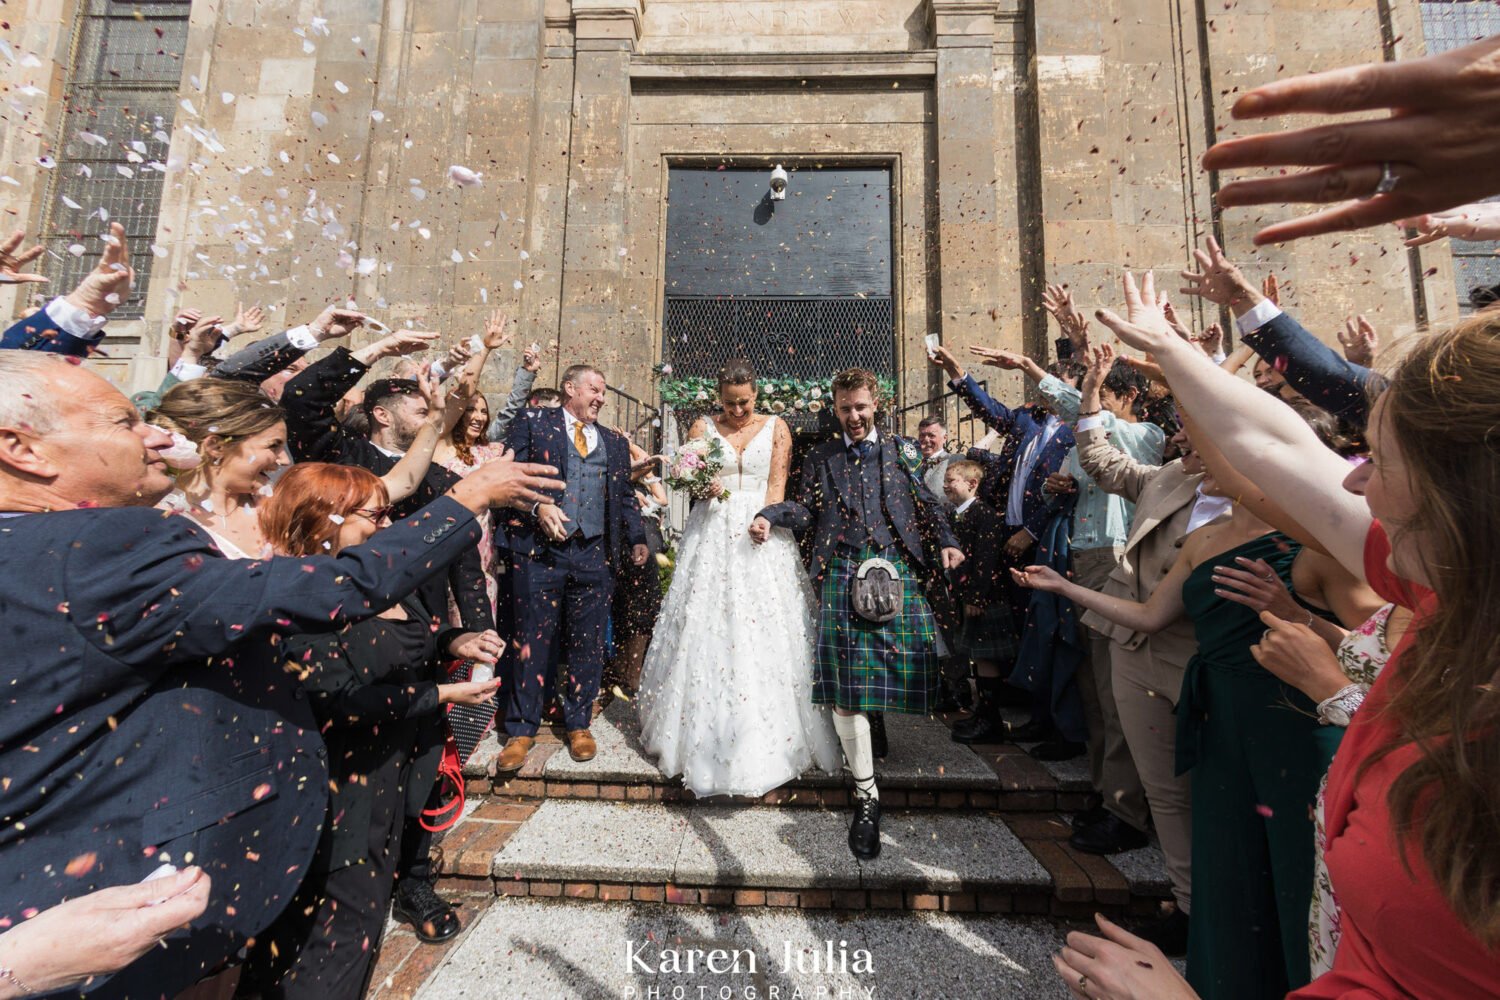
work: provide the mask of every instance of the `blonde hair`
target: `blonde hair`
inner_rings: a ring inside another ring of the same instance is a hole
[[[228,451],[238,442],[285,422],[285,411],[263,394],[255,384],[211,377],[176,384],[163,395],[159,404],[147,416],[148,422],[176,431],[202,449],[205,442],[216,437]],[[192,482],[204,476],[208,461],[179,477],[179,482]]]

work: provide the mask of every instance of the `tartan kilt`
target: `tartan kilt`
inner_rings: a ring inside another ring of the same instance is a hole
[[[812,702],[851,711],[887,711],[925,715],[934,701],[940,674],[936,649],[937,625],[919,584],[897,545],[882,549],[867,545],[856,554],[845,548],[837,549],[824,572],[821,588]],[[851,584],[861,562],[873,557],[885,558],[896,566],[903,580],[902,610],[896,617],[882,624],[866,621],[851,610]]]
[[[1003,666],[1013,665],[1019,649],[1019,639],[1007,601],[1003,595],[985,608],[981,616],[966,617],[954,643],[957,653],[968,659],[994,661]]]

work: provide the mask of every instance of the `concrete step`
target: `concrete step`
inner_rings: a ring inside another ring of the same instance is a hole
[[[443,839],[441,869],[445,889],[471,894],[583,900],[657,902],[714,906],[940,910],[964,913],[1018,913],[1081,917],[1097,910],[1146,913],[1165,892],[1160,855],[1148,847],[1127,868],[1074,852],[1066,843],[1066,822],[1031,815],[901,810],[883,816],[881,857],[872,862],[857,862],[846,847],[849,810],[794,810],[727,805],[591,802],[556,799],[537,804],[484,804]]]
[[[889,714],[885,717],[892,752],[877,768],[883,802],[893,808],[965,810],[1062,811],[1080,808],[1088,791],[1086,768],[1081,781],[1062,779],[1012,745],[971,748],[952,742],[947,724],[937,718]],[[575,762],[554,734],[544,731],[525,766],[509,780],[493,776],[500,741],[487,737],[464,768],[471,795],[498,794],[520,800],[563,798],[614,801],[684,803],[696,799],[678,780],[664,775],[644,751],[634,705],[617,700],[595,718],[592,730],[600,749],[592,761]],[[828,774],[814,770],[758,799],[719,797],[708,801],[766,805],[846,808],[850,803],[848,773]]]
[[[858,916],[787,909],[768,909],[721,912],[634,902],[603,908],[557,900],[497,899],[446,953],[417,991],[422,1000],[466,1000],[488,996],[630,1000],[729,996],[741,1000],[865,998],[1068,1000],[1069,992],[1056,975],[1049,957],[1061,946],[1067,928],[1044,918],[1007,916],[958,918],[942,913],[869,913]],[[398,977],[377,976],[370,991],[372,1000],[400,995]],[[817,969],[815,958],[825,967],[831,945],[834,957],[832,968]],[[720,951],[710,967],[709,952]]]

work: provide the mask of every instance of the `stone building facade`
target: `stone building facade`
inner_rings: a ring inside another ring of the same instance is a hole
[[[108,0],[22,0],[8,5],[3,66],[7,97],[0,203],[16,226],[49,236],[53,273],[94,255],[103,219],[77,169],[93,157],[91,182],[152,181],[113,197],[147,230],[131,233],[149,277],[132,319],[114,323],[100,368],[127,390],[153,387],[164,371],[164,321],[183,304],[230,315],[237,300],[269,307],[274,325],[306,321],[326,302],[350,297],[382,320],[468,336],[494,306],[516,318],[517,342],[549,346],[544,382],[572,361],[594,361],[631,394],[652,398],[652,366],[671,356],[662,334],[673,245],[668,208],[676,171],[790,171],[788,206],[820,170],[872,170],[889,181],[875,196],[888,217],[889,365],[905,404],[927,399],[937,388],[922,346],[930,332],[962,351],[981,342],[1045,353],[1051,337],[1039,304],[1043,281],[1067,282],[1085,306],[1115,303],[1122,266],[1176,274],[1204,237],[1215,233],[1243,263],[1281,278],[1286,304],[1329,339],[1345,315],[1360,310],[1393,334],[1457,315],[1451,257],[1444,243],[1407,252],[1393,228],[1251,251],[1249,235],[1280,211],[1214,213],[1215,180],[1196,165],[1212,140],[1267,126],[1230,121],[1227,110],[1237,92],[1282,75],[1422,53],[1421,6],[1413,0],[492,0],[203,0],[126,4]],[[733,224],[811,274],[825,254],[796,255],[803,233],[776,230],[775,204],[768,219]],[[445,176],[454,163],[482,173],[482,186],[458,187]],[[123,114],[109,88],[132,83],[143,87]],[[840,244],[836,214],[822,219],[821,247]],[[502,389],[515,356],[507,351],[490,374]],[[13,288],[0,293],[7,316],[27,307]],[[990,383],[1015,398],[1020,380],[1003,374]],[[102,70],[88,61],[102,43],[115,61]]]

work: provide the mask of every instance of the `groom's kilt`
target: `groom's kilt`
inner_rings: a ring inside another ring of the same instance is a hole
[[[820,596],[819,621],[812,702],[853,711],[885,711],[925,714],[932,703],[939,677],[935,620],[926,600],[899,547],[878,548],[866,546],[858,553],[842,547],[835,552],[824,574]],[[868,621],[852,612],[850,586],[862,561],[876,556],[894,563],[905,585],[900,614],[883,625]]]

